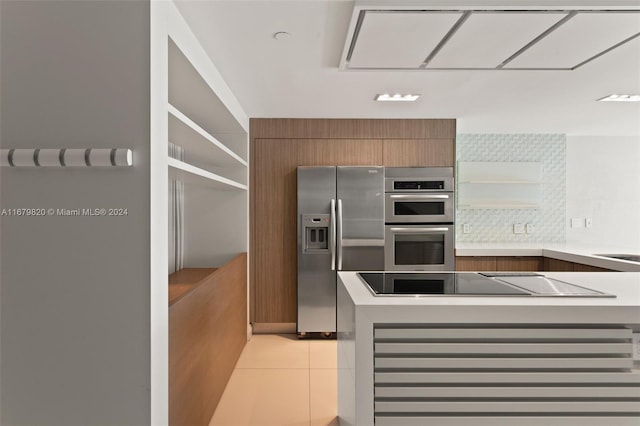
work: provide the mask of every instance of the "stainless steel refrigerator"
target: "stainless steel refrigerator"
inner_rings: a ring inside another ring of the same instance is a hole
[[[361,271],[384,270],[384,167],[324,167],[297,167],[298,260],[297,293],[298,306],[297,331],[302,335],[309,333],[334,333],[336,329],[336,272],[342,270]]]

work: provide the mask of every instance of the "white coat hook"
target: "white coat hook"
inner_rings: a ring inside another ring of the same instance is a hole
[[[107,166],[132,166],[132,150],[128,149],[2,149],[0,152],[0,165],[4,167],[91,167],[96,166],[100,167]]]

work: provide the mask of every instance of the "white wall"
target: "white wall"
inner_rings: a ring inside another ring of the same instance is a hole
[[[134,167],[121,169],[1,168],[0,208],[128,208],[127,217],[0,217],[1,242],[0,309],[1,342],[0,421],[1,425],[76,425],[150,425],[150,196],[149,155],[150,113],[149,2],[140,1],[0,1],[0,77],[1,105],[0,142],[3,148],[131,148],[134,153]]]
[[[567,136],[566,200],[567,216],[567,242],[617,246],[640,250],[640,137],[573,136]],[[570,218],[593,218],[593,228],[570,228]]]
[[[186,184],[185,195],[184,267],[221,267],[238,254],[247,251],[247,197],[245,191],[215,191],[203,186],[190,185]]]

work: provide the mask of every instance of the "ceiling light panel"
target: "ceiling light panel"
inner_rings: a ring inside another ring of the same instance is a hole
[[[524,68],[535,69],[542,68],[571,69],[596,56],[640,32],[640,13],[634,12],[580,12],[507,64],[503,69]]]
[[[598,101],[605,102],[640,102],[640,95],[636,94],[613,94],[600,99],[598,99]]]
[[[400,68],[417,69],[462,15],[462,12],[430,12],[432,13],[385,11],[366,11],[350,55],[349,68]]]
[[[427,69],[432,68],[494,68],[535,38],[566,16],[566,12],[529,13],[509,12],[473,12],[434,58],[427,65]]]

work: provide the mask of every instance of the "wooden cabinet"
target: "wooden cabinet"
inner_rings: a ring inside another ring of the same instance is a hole
[[[235,365],[246,342],[246,285],[247,275],[246,253],[237,256],[227,264],[218,269],[204,268],[186,268],[169,276],[170,293],[176,293],[170,300],[169,313],[169,424],[176,426],[189,426],[208,425]]]
[[[438,166],[453,166],[455,163],[455,146],[450,139],[393,139],[393,140],[383,140],[383,164],[388,167]]]
[[[251,319],[252,323],[295,323],[297,315],[297,264],[296,193],[297,189],[296,170],[298,166],[344,165],[425,166],[455,166],[455,120],[353,120],[309,119],[252,119],[250,126],[250,187],[251,218],[250,242]]]
[[[523,256],[521,257],[497,257],[496,264],[496,271],[541,271],[543,264],[541,257],[531,256]]]
[[[588,265],[544,257],[532,256],[456,256],[456,271],[471,271],[530,272],[542,271],[557,272],[612,272],[612,270]]]
[[[602,268],[594,266],[577,263],[575,263],[574,266],[574,271],[577,272],[618,272],[616,271],[605,268]]]
[[[557,272],[616,272],[609,269],[578,263],[561,260],[557,259],[549,258],[544,258],[544,271]]]
[[[460,256],[456,258],[456,271],[520,271],[541,271],[543,264],[541,257],[531,256]]]
[[[252,178],[251,207],[252,215],[251,246],[251,281],[261,283],[251,287],[252,313],[253,322],[288,322],[295,321],[296,291],[289,283],[295,279],[296,251],[296,206],[295,202],[296,192],[296,179],[295,170],[297,163],[296,141],[286,139],[278,140],[255,140],[251,149],[253,174]]]
[[[488,256],[462,256],[456,257],[456,271],[496,271],[496,257]]]
[[[339,166],[353,166],[382,165],[382,141],[378,140],[358,139],[292,139],[296,143],[297,153],[297,166],[318,166],[322,165]]]
[[[570,272],[574,271],[574,263],[556,259],[548,258],[544,257],[544,271],[563,272]]]

